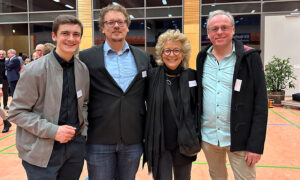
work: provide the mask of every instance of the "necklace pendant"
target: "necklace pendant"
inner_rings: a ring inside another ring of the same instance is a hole
[[[166,81],[169,86],[173,85],[172,84],[172,83],[168,78]]]

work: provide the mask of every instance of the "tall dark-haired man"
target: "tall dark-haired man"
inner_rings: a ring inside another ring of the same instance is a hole
[[[197,57],[197,68],[199,89],[200,102],[202,105],[201,127],[202,143],[202,149],[206,157],[208,163],[210,176],[214,180],[226,180],[228,175],[226,167],[226,155],[227,153],[235,179],[242,180],[240,179],[254,180],[256,176],[254,165],[259,161],[263,152],[266,133],[266,127],[268,112],[265,80],[262,63],[259,53],[261,52],[244,45],[239,41],[232,38],[235,32],[234,19],[230,13],[222,10],[217,10],[210,13],[207,22],[207,34],[212,44],[200,52]]]
[[[150,66],[149,56],[143,51],[128,44],[125,39],[129,31],[130,19],[124,7],[116,5],[110,5],[100,10],[99,24],[100,30],[105,36],[105,43],[80,52],[79,57],[89,67],[91,83],[88,117],[89,125],[87,145],[87,161],[89,178],[93,180],[112,180],[117,173],[117,179],[126,180],[133,180],[137,171],[143,149],[142,145],[145,114],[145,80],[147,76],[147,71]]]
[[[55,180],[59,179],[64,180],[75,180],[79,179],[83,167],[87,124],[87,106],[89,91],[89,75],[87,67],[78,59],[73,56],[80,43],[83,30],[81,22],[73,16],[67,15],[60,15],[53,21],[52,38],[57,44],[56,48],[52,52],[25,66],[23,70],[13,98],[9,113],[9,120],[17,125],[16,144],[18,151],[29,180]]]

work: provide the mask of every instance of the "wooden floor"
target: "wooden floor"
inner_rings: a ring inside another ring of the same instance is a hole
[[[280,107],[269,108],[269,117],[267,129],[267,135],[264,154],[261,160],[256,166],[257,176],[257,180],[300,180],[300,110],[287,109]],[[26,176],[25,172],[21,164],[21,160],[18,158],[18,154],[15,145],[15,124],[8,133],[0,133],[0,180],[25,180]],[[202,152],[200,152],[196,162],[194,162],[192,169],[192,180],[209,180],[208,167],[206,161]],[[153,178],[147,173],[147,169],[142,170],[141,165],[136,177],[137,180],[150,180]],[[87,179],[87,171],[85,166],[80,179],[85,180]],[[228,165],[229,179],[234,179],[229,163]],[[0,126],[1,131],[3,126],[1,121]]]

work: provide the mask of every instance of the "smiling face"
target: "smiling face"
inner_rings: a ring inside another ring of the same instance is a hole
[[[66,60],[70,60],[74,53],[77,49],[78,48],[81,41],[81,27],[77,24],[60,24],[56,34],[53,31],[52,34],[52,39],[57,43],[56,50],[59,56]]]
[[[127,23],[125,23],[122,27],[117,23],[114,24],[113,27],[109,27],[109,25],[107,22],[123,22],[126,20],[124,15],[122,12],[116,11],[110,11],[106,13],[104,17],[104,24],[101,28],[102,33],[105,35],[106,39],[106,41],[110,44],[112,44],[116,42],[125,42],[125,40],[126,36],[129,31]]]
[[[229,45],[231,45],[232,40],[235,30],[235,29],[230,20],[226,15],[216,15],[209,22],[207,31],[208,37],[214,46],[215,47],[225,47]]]
[[[162,59],[164,63],[169,69],[174,70],[177,68],[182,61],[183,59],[182,45],[180,41],[166,41],[164,45],[162,56]],[[168,56],[165,52],[165,51],[170,52]],[[178,52],[177,50],[179,50],[179,53],[174,53],[174,50]],[[171,49],[171,53],[170,51]]]

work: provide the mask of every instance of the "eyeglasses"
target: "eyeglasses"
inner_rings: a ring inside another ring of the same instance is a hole
[[[230,30],[232,26],[222,26],[220,27],[214,27],[207,29],[210,31],[214,33],[218,32],[220,28],[221,30],[221,31],[225,32]]]
[[[114,27],[116,23],[117,23],[119,27],[124,27],[125,25],[126,23],[127,25],[127,21],[104,21],[105,24],[107,24],[107,26],[111,28],[112,27]]]
[[[174,50],[168,49],[164,49],[163,52],[163,54],[169,56],[171,53],[172,51],[174,55],[178,55],[183,51],[180,49],[172,49]]]

